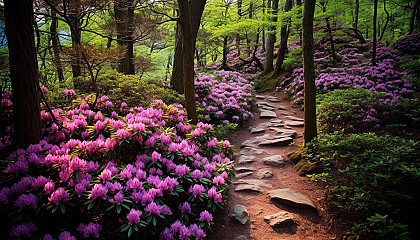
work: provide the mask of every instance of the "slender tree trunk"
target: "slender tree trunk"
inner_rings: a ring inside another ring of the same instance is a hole
[[[420,21],[419,19],[420,13],[419,14],[420,6],[420,0],[417,0],[412,10],[412,13],[410,19],[410,23],[409,34],[412,34],[414,31],[416,23],[416,15],[417,17],[417,22]]]
[[[281,29],[281,40],[277,56],[277,59],[275,67],[275,72],[274,76],[276,77],[279,76],[282,70],[282,65],[284,61],[285,56],[287,49],[287,43],[289,32],[288,27],[290,24],[290,19],[286,19],[283,22]],[[286,0],[285,6],[284,8],[284,12],[287,12],[291,10],[293,5],[293,0]]]
[[[377,16],[378,0],[374,0],[374,8],[373,25],[373,43],[372,60],[372,65],[375,66],[376,66],[377,62],[376,60],[377,44]]]
[[[378,41],[381,41],[383,37],[387,27],[390,19],[390,15],[388,11],[387,12],[386,4],[386,0],[384,0],[383,5],[384,11],[386,14],[386,21],[383,28],[382,29],[380,36]]]
[[[192,36],[190,12],[189,4],[188,0],[177,0],[179,7],[179,21],[181,28],[182,42],[183,64],[184,90],[187,114],[188,119],[194,124],[198,124],[198,118],[196,108],[195,92],[194,79],[194,49]]]
[[[179,93],[184,94],[183,71],[184,67],[183,66],[183,58],[182,53],[183,55],[182,44],[182,37],[179,23],[177,23],[177,26],[175,42],[175,49],[173,67],[171,79],[170,83],[171,87]],[[193,54],[195,50],[196,39],[200,25],[202,15],[207,0],[191,0],[189,4],[190,21],[191,29],[191,35],[193,47]]]
[[[240,50],[241,41],[240,34],[236,34],[236,45],[238,53],[238,56],[242,55],[241,54],[241,48]],[[238,0],[237,3],[237,9],[238,19],[241,19],[242,9],[242,0]]]
[[[82,75],[81,66],[81,58],[79,53],[81,45],[81,40],[80,42],[81,36],[81,31],[80,26],[81,28],[81,23],[79,18],[77,15],[76,10],[72,10],[75,11],[69,14],[70,23],[73,27],[71,32],[72,46],[74,50],[74,56],[73,56],[71,65],[72,67],[73,78],[76,78],[81,76]],[[75,86],[75,88],[79,88],[81,86]]]
[[[33,0],[4,0],[5,32],[8,40],[10,67],[10,71],[13,100],[13,115],[14,121],[13,144],[15,148],[25,148],[31,144],[38,143],[41,139],[40,103],[39,98],[38,66],[36,56],[34,38],[34,31]]]
[[[125,47],[125,53],[123,58],[119,62],[119,72],[126,74],[135,75],[134,58],[133,47],[134,43],[133,36],[134,28],[133,24],[134,16],[134,11],[133,0],[114,0],[114,12],[116,24],[117,34],[117,44],[120,46]]]
[[[303,35],[303,62],[304,84],[304,139],[305,145],[317,136],[316,113],[316,105],[315,100],[316,94],[314,61],[313,57],[314,53],[313,46],[313,20],[314,16],[315,4],[316,0],[305,0],[304,7],[302,26],[303,26],[302,37]]]
[[[262,51],[264,52],[266,51],[266,47],[265,32],[265,28],[263,28],[262,31]],[[263,4],[262,2],[263,7],[262,9],[263,15],[265,14],[266,4],[265,5],[265,0],[263,0]]]
[[[223,39],[223,49],[222,64],[221,69],[227,68],[227,55],[229,51],[228,50],[228,36],[225,36]]]
[[[268,27],[268,33],[266,47],[266,51],[264,65],[264,74],[268,74],[274,70],[273,60],[274,54],[274,45],[276,41],[276,28],[274,24],[276,24],[277,20],[278,4],[278,0],[274,0],[272,1],[272,5],[271,7],[272,11],[270,11],[273,15],[270,19],[270,21],[272,25]]]
[[[64,82],[64,77],[62,64],[61,61],[61,56],[60,43],[57,31],[58,25],[58,20],[56,17],[56,12],[53,10],[51,10],[51,14],[52,20],[50,28],[52,46],[53,50],[53,62],[57,69],[57,75],[60,82]]]
[[[358,29],[359,12],[359,0],[356,0],[355,3],[355,17],[353,27],[354,29]]]

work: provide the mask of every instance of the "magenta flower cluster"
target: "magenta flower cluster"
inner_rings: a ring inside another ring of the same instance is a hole
[[[112,224],[122,226],[123,232],[146,231],[152,228],[163,236],[171,235],[185,239],[192,237],[202,239],[212,220],[208,215],[202,217],[198,214],[206,209],[212,211],[223,205],[223,197],[226,193],[232,170],[233,146],[227,141],[220,141],[210,135],[212,128],[210,124],[201,122],[196,126],[189,125],[186,120],[184,111],[180,105],[167,105],[158,99],[150,108],[119,106],[114,106],[106,96],[99,98],[96,110],[91,108],[93,100],[89,97],[76,99],[78,107],[67,110],[57,109],[53,110],[55,116],[64,128],[59,127],[48,112],[42,110],[41,116],[43,124],[43,140],[24,149],[20,149],[12,153],[8,158],[12,160],[2,172],[12,178],[11,185],[0,188],[0,211],[3,216],[27,215],[33,211],[62,213],[56,216],[61,218],[70,217],[64,214],[66,210],[90,212],[89,219],[82,219],[89,224],[80,224],[77,229],[68,229],[55,236],[43,233],[44,239],[74,239],[79,236],[99,238],[99,231],[103,231],[100,219],[113,215]],[[252,86],[241,78],[237,87],[231,79],[238,75],[223,72],[218,75],[226,80],[220,84],[235,93],[224,98],[231,98],[216,106],[222,111],[231,108],[244,109],[251,97],[250,93],[244,93]],[[32,223],[25,222],[10,227],[10,236],[18,238],[29,236],[38,229],[34,218]],[[234,94],[239,94],[239,102],[232,101]],[[65,92],[72,98],[73,92],[69,90]],[[207,99],[216,99],[214,94]],[[173,206],[175,201],[179,201],[179,205]],[[169,228],[168,222],[174,226]]]
[[[250,112],[252,99],[252,88],[253,82],[250,82],[242,77],[238,72],[222,71],[216,71],[211,75],[200,74],[197,78],[195,83],[196,87],[196,100],[199,113],[203,122],[215,124],[238,123],[243,121],[252,117],[252,113]]]

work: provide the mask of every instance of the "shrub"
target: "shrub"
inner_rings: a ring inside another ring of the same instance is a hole
[[[420,33],[416,33],[414,34],[408,35],[396,41],[393,47],[397,50],[405,54],[411,55],[420,53]]]
[[[362,132],[368,130],[372,130],[379,127],[379,115],[375,108],[380,97],[380,95],[371,93],[367,90],[358,88],[360,89],[342,90],[336,90],[318,96],[317,115],[321,131],[328,132],[340,131],[349,132]]]
[[[221,70],[215,72],[211,75],[206,75],[200,74],[196,80],[196,98],[198,113],[203,122],[211,123],[216,125],[230,123],[242,123],[243,121],[252,117],[251,109],[252,95],[252,85],[253,83],[241,77],[240,73]]]
[[[357,220],[357,224],[353,230],[356,235],[360,227],[372,229],[367,232],[370,236],[362,239],[383,239],[383,233],[373,229],[382,229],[397,223],[412,224],[409,229],[411,232],[416,230],[419,222],[416,216],[420,213],[420,209],[417,204],[420,199],[420,195],[417,190],[420,186],[420,149],[419,144],[413,141],[387,135],[380,136],[374,133],[366,133],[345,135],[336,131],[335,133],[323,135],[308,144],[305,158],[314,163],[322,165],[325,171],[319,177],[325,181],[330,192],[329,196],[332,203],[347,214],[352,214]],[[402,236],[407,229],[401,226],[392,231],[388,229],[386,239],[399,239],[398,236]],[[375,215],[387,216],[386,220],[382,219],[384,226],[380,227],[375,224],[366,223],[366,219]],[[317,179],[315,174],[312,178]]]
[[[125,103],[120,107],[115,106],[104,96],[99,99],[96,110],[89,108],[93,101],[90,97],[73,100],[77,107],[68,110],[56,109],[54,113],[63,129],[53,122],[51,115],[43,110],[41,114],[44,138],[40,143],[32,145],[25,149],[20,149],[11,154],[8,159],[1,161],[4,166],[0,181],[0,213],[9,222],[2,226],[1,232],[7,231],[11,237],[21,238],[31,236],[38,238],[47,238],[96,237],[100,235],[102,239],[118,239],[123,238],[122,234],[132,237],[148,239],[152,238],[175,239],[187,236],[199,239],[204,238],[212,223],[212,212],[223,206],[223,202],[226,198],[228,184],[232,175],[231,162],[233,148],[228,141],[219,141],[210,134],[213,126],[203,123],[193,126],[186,122],[185,114],[179,105],[167,105],[158,100],[149,108],[136,107],[128,108]]]
[[[116,105],[120,105],[124,101],[130,106],[141,106],[145,107],[157,99],[163,100],[166,104],[179,103],[184,103],[183,96],[179,95],[176,91],[168,87],[161,81],[154,79],[144,79],[146,78],[139,79],[138,76],[132,75],[126,75],[119,73],[114,70],[111,70],[99,75],[97,79],[97,84],[101,94],[109,97]],[[86,77],[87,78],[79,78],[74,80],[79,82],[78,86],[84,86],[80,89],[75,89],[77,94],[90,94],[95,92],[91,82],[90,78]],[[60,107],[64,107],[59,105],[58,105]]]

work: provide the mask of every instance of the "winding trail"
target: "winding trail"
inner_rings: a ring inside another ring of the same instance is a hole
[[[333,223],[324,208],[323,189],[312,182],[306,177],[299,176],[294,168],[294,164],[285,158],[288,153],[298,149],[303,141],[303,111],[299,108],[292,107],[282,94],[278,93],[272,94],[257,95],[257,101],[253,107],[254,118],[249,121],[246,126],[236,131],[233,136],[233,142],[237,149],[235,160],[235,171],[236,175],[232,180],[229,191],[229,198],[223,210],[214,215],[214,221],[213,232],[208,235],[207,239],[222,240],[226,239],[233,240],[277,240],[285,239],[289,240],[300,239],[332,240],[337,238],[330,230]],[[242,220],[245,224],[241,223],[232,215],[236,206],[237,214],[245,216]],[[236,205],[241,205],[249,215],[249,220],[240,207]],[[270,200],[270,196],[278,197]],[[278,213],[278,216],[269,216]],[[273,226],[268,225],[270,220]]]

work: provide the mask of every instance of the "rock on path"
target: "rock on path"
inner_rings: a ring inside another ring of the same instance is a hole
[[[290,189],[278,189],[268,192],[269,198],[273,201],[277,201],[284,204],[289,205],[300,208],[312,208],[316,209],[316,208],[312,201],[300,192]]]

